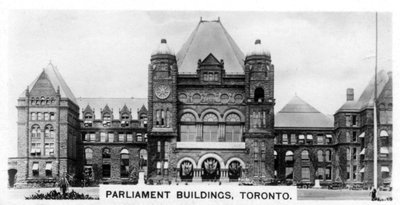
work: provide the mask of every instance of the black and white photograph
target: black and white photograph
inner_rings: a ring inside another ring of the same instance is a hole
[[[151,10],[20,9],[7,11],[7,28],[5,94],[6,109],[2,150],[6,161],[2,166],[5,190],[4,201],[16,200],[23,203],[39,203],[43,200],[67,200],[116,201],[133,203],[204,204],[282,203],[299,200],[392,201],[394,169],[393,152],[393,75],[393,14],[388,11],[305,11]]]

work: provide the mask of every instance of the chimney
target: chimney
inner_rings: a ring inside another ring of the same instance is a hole
[[[346,95],[347,93],[347,101],[354,101],[354,89],[352,88],[348,88],[347,91]]]

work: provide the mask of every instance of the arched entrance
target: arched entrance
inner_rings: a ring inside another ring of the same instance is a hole
[[[9,169],[8,172],[9,180],[8,178],[9,182],[9,187],[12,187],[10,188],[14,187],[14,185],[16,181],[15,179],[16,179],[17,170],[15,169]]]
[[[236,160],[234,160],[228,164],[228,173],[229,181],[235,182],[233,181],[238,181],[238,180],[241,176],[242,171],[242,167],[240,162]]]
[[[191,182],[193,178],[193,172],[194,166],[192,162],[188,160],[186,160],[182,162],[180,166],[180,177],[182,181],[186,181]]]
[[[214,158],[210,157],[210,158],[205,159],[201,165],[202,174],[201,176],[203,181],[216,181],[220,179],[221,171],[220,173],[221,166],[219,162],[219,161]]]

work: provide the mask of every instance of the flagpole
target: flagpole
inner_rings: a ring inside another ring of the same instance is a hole
[[[376,52],[375,57],[375,81],[374,86],[375,84],[374,95],[374,142],[374,154],[373,158],[374,168],[374,177],[373,175],[374,183],[374,188],[376,188],[377,190],[378,184],[378,179],[377,181],[378,175],[378,148],[377,143],[378,145],[377,135],[378,137],[377,128],[378,130],[377,123],[378,123],[377,120],[378,120],[377,115],[377,75],[378,55],[378,12],[376,12],[376,43],[375,41],[376,45],[375,52]]]

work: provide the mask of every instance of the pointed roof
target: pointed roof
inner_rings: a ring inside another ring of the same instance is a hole
[[[329,128],[333,127],[333,118],[322,113],[306,102],[299,97],[295,96],[275,115],[275,127],[286,127],[309,128]]]
[[[211,52],[216,58],[224,60],[226,73],[244,72],[244,55],[232,38],[225,29],[219,20],[215,21],[207,21],[201,20],[186,42],[185,42],[176,56],[179,73],[186,72],[195,73],[197,68],[198,59],[204,59]]]
[[[90,106],[89,103],[83,111],[84,113],[89,112],[93,112],[93,110]]]
[[[120,113],[130,113],[130,111],[126,105],[126,102],[123,107],[120,111]]]
[[[54,90],[57,91],[57,90],[59,86],[61,97],[70,99],[70,100],[76,104],[78,104],[77,103],[76,99],[71,90],[61,75],[56,67],[51,63],[49,63],[47,67],[43,69],[42,73],[29,85],[29,92],[31,92],[33,88],[43,73],[47,76],[52,85]],[[25,97],[25,92],[24,92],[19,96],[21,97]]]
[[[375,81],[375,75],[374,75],[362,93],[360,97],[357,101],[349,101],[345,102],[342,106],[337,112],[342,111],[356,111],[360,109],[367,108],[373,108],[374,99]],[[386,85],[389,81],[389,75],[387,71],[385,70],[380,70],[377,74],[377,95],[380,96]]]
[[[140,112],[147,112],[148,111],[144,104],[143,104],[139,111]]]
[[[218,66],[223,64],[211,53],[204,59],[204,60],[200,62],[200,65],[216,65]]]
[[[111,113],[112,113],[112,111],[108,105],[107,103],[102,111],[104,114],[104,112]]]

